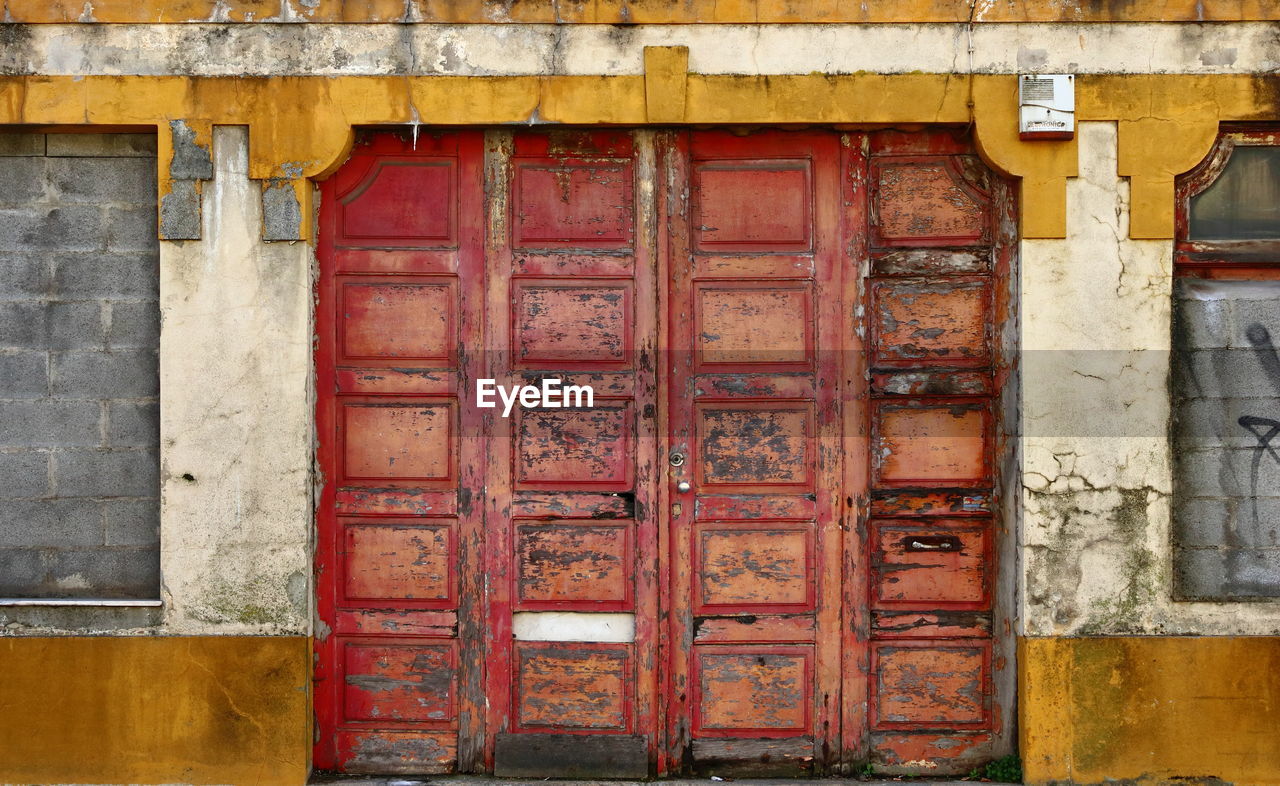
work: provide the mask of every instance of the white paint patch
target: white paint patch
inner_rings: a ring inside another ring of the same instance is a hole
[[[513,614],[513,628],[514,638],[519,641],[632,643],[635,639],[635,615],[626,613],[561,612],[518,612]]]
[[[978,73],[1009,74],[1025,71],[1084,74],[1167,73],[1207,74],[1270,73],[1280,68],[1280,42],[1271,23],[984,24],[956,24],[840,25],[655,25],[623,27],[609,25],[267,24],[99,25],[23,25],[29,40],[0,54],[0,74],[257,76],[278,75],[635,75],[643,73],[644,46],[689,46],[691,71],[706,74]],[[1019,63],[1019,51],[1035,51],[1035,64]]]

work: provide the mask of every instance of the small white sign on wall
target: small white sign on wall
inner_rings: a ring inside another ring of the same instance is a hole
[[[1074,134],[1074,76],[1067,74],[1037,74],[1019,76],[1019,137],[1024,140],[1055,139],[1071,139]]]

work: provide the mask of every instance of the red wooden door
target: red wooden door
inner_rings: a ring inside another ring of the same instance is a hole
[[[630,777],[680,772],[831,773],[859,762],[956,770],[1007,745],[1008,724],[992,694],[1005,684],[1007,640],[993,642],[995,403],[1002,388],[1011,239],[1007,194],[951,135],[835,132],[507,131],[368,137],[322,191],[318,318],[318,420],[325,485],[318,518],[317,767],[381,773],[496,772],[500,775]],[[552,379],[557,390],[591,388],[590,403],[537,399],[480,407],[480,387],[536,390]]]
[[[698,767],[733,764],[824,771],[828,754],[838,750],[841,565],[841,433],[839,394],[842,369],[840,168],[840,139],[831,133],[759,133],[745,136],[705,131],[680,140],[671,162],[679,188],[669,192],[666,216],[670,249],[669,464],[673,640],[668,767],[690,757]]]
[[[489,733],[486,765],[502,776],[645,777],[652,770],[657,632],[657,508],[655,504],[656,416],[656,314],[652,199],[638,198],[637,183],[652,183],[653,161],[647,135],[622,132],[489,133],[486,190],[492,197],[489,207],[486,351],[490,375],[500,385],[540,385],[545,378],[592,391],[591,406],[521,406],[506,417],[492,410],[486,419],[489,452],[486,503],[488,599],[486,704]]]
[[[319,618],[315,703],[320,734],[315,750],[315,766],[357,772],[406,772],[477,768],[481,735],[479,692],[467,689],[482,677],[483,625],[481,561],[485,451],[480,414],[464,397],[484,371],[484,353],[474,351],[483,337],[483,246],[482,133],[421,135],[413,146],[387,134],[359,144],[348,162],[324,185],[319,250],[322,266],[317,313],[320,458],[325,482],[320,503],[316,562]]]

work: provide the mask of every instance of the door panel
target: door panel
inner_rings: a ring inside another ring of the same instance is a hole
[[[690,189],[669,190],[671,291],[668,411],[672,430],[669,473],[675,581],[671,599],[674,641],[694,640],[685,650],[672,653],[672,754],[689,752],[698,770],[759,764],[762,739],[796,737],[795,754],[770,758],[775,768],[825,771],[839,725],[840,455],[839,445],[840,319],[837,298],[820,296],[837,288],[840,224],[837,200],[816,196],[840,193],[839,138],[828,134],[763,133],[742,137],[716,132],[692,133],[685,161]],[[806,631],[802,641],[782,646],[775,643],[778,630]],[[690,634],[709,623],[736,635],[710,638]],[[762,615],[773,619],[756,629]]]
[[[1010,659],[996,554],[1005,542],[997,526],[998,400],[1008,377],[1012,199],[955,134],[933,132],[505,130],[362,136],[349,161],[322,185],[317,353],[319,456],[326,480],[318,516],[317,767],[376,773],[490,772],[515,777],[644,777],[657,774],[840,774],[865,761],[890,771],[958,772],[1009,748]],[[476,405],[479,379],[503,386],[590,386],[590,406],[521,401],[508,411]]]
[[[323,262],[318,311],[318,424],[326,482],[321,499],[317,558],[319,616],[328,626],[317,639],[316,710],[322,733],[315,751],[316,767],[375,773],[445,772],[475,768],[479,693],[468,689],[480,674],[481,510],[471,499],[483,483],[484,455],[477,412],[459,394],[475,384],[478,357],[465,351],[481,338],[483,196],[480,176],[481,134],[463,132],[423,136],[412,149],[392,136],[375,137],[356,148],[350,160],[326,185],[319,253]]]
[[[645,777],[652,771],[656,597],[656,570],[643,570],[638,556],[656,553],[657,509],[653,501],[656,451],[656,300],[652,245],[652,202],[635,199],[639,172],[652,179],[652,149],[643,134],[571,132],[487,134],[486,185],[491,196],[487,248],[488,331],[486,344],[489,373],[501,385],[534,384],[552,378],[594,389],[590,408],[518,407],[509,418],[487,415],[489,439],[486,527],[489,574],[487,692],[492,766],[497,774],[530,777],[560,775],[563,759],[553,751],[573,748],[585,733],[593,736],[596,752],[613,763],[578,769],[578,775]]]

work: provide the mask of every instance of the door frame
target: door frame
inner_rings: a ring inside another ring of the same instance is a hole
[[[1005,753],[1013,747],[1015,670],[1012,622],[1016,608],[1016,555],[1018,424],[1017,219],[1014,185],[992,174],[994,327],[992,368],[994,432],[990,458],[994,471],[992,590],[991,753]],[[842,596],[839,672],[842,676],[838,727],[832,734],[840,752],[819,763],[820,774],[850,774],[854,765],[877,755],[870,737],[871,586],[867,517],[871,515],[869,449],[843,450],[843,480],[846,500],[838,522],[846,542],[841,559],[846,579]],[[844,336],[854,342],[842,371],[844,442],[868,446],[872,437],[868,386],[864,382],[868,369],[865,335],[856,313],[871,314],[867,283],[871,269],[868,234],[857,229],[871,226],[868,137],[876,132],[848,132],[822,128],[812,132],[840,138],[841,193],[840,234],[860,266],[856,275],[843,275],[839,288],[846,303],[857,303],[842,314]],[[333,598],[326,595],[326,570],[331,576],[337,554],[324,533],[333,529],[337,448],[330,436],[334,427],[333,396],[337,357],[325,336],[334,333],[332,243],[325,226],[333,221],[334,200],[320,200],[318,254],[316,375],[320,393],[317,398],[318,462],[326,481],[318,497],[317,583],[318,615],[324,632],[335,610]],[[460,702],[458,772],[492,771],[492,733],[484,728],[483,647],[478,657],[464,654],[491,633],[485,614],[462,614],[459,608],[459,668]],[[686,164],[690,130],[635,128],[632,135],[653,153],[655,221],[636,230],[652,236],[658,282],[671,281],[672,266],[664,228],[677,208],[676,192],[688,187],[688,178],[676,175],[682,144]],[[673,723],[672,684],[670,663],[681,641],[669,619],[656,643],[657,660],[667,668],[652,667],[657,700],[653,709],[657,775],[672,775],[687,770],[688,759]],[[316,695],[317,737],[333,726],[334,700],[322,683],[332,676],[333,656],[322,634],[317,636]],[[670,444],[670,374],[657,376],[658,471],[665,470]],[[659,555],[671,555],[675,547],[667,513],[673,500],[669,483],[657,483],[656,502],[664,516],[654,523]],[[654,566],[656,620],[673,609],[670,556]],[[670,288],[657,285],[657,347],[670,347]],[[974,156],[971,134],[952,132],[953,141],[916,152],[963,151]],[[473,576],[469,587],[459,587],[460,598],[473,594],[472,609],[484,608],[482,576]],[[464,538],[460,558],[475,565],[487,558]],[[908,764],[884,760],[883,772],[920,772]],[[483,135],[483,129],[440,129],[443,134]],[[902,133],[902,137],[948,135],[941,129]],[[325,767],[331,753],[317,755],[317,762]],[[637,592],[637,623],[643,614]],[[317,738],[318,752],[327,744]]]

